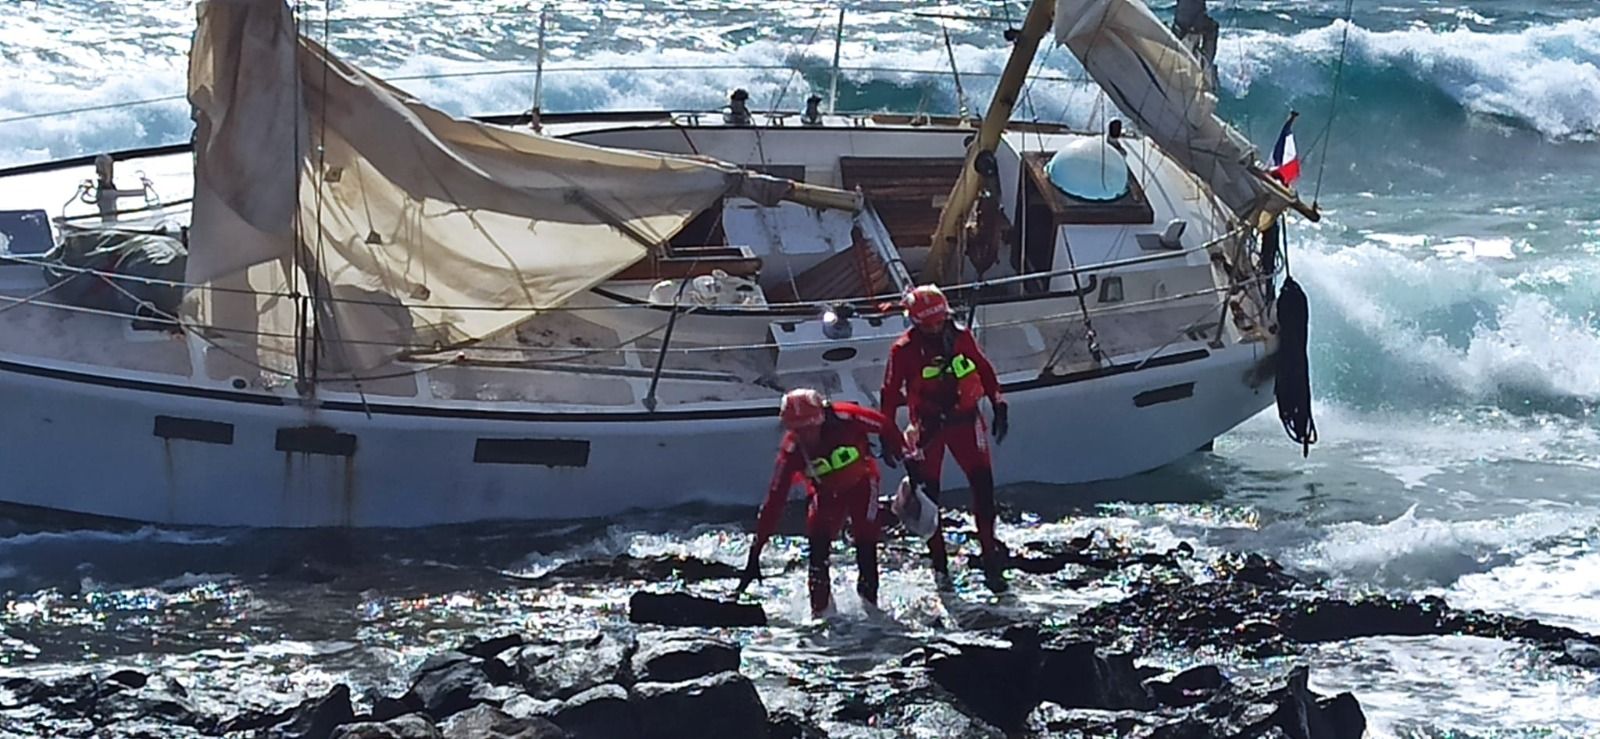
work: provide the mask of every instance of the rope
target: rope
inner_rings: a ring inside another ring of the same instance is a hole
[[[801,71],[800,65],[795,65],[792,69],[791,73],[769,107],[768,114],[776,114],[785,99],[790,88],[794,81],[799,75]],[[825,12],[831,9],[827,7],[818,7],[818,14],[822,19],[818,26],[814,28],[810,37],[803,47],[808,48],[814,45],[823,28],[827,25],[827,21],[831,15]]]
[[[1330,134],[1336,117],[1343,70],[1345,63],[1354,0],[1346,0],[1345,23],[1342,33],[1340,49],[1330,107],[1329,119],[1323,131],[1319,136],[1322,140],[1323,154],[1320,158],[1317,178],[1313,196],[1312,206],[1314,210],[1319,202],[1327,160],[1327,153],[1332,140]]]

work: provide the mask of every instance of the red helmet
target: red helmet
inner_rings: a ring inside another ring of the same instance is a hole
[[[903,302],[907,314],[913,323],[921,326],[937,324],[947,318],[949,311],[949,304],[941,289],[934,285],[921,285],[908,292]]]
[[[813,389],[802,388],[789,391],[783,398],[780,409],[780,417],[784,428],[792,430],[820,425],[823,424],[826,401],[821,393]]]

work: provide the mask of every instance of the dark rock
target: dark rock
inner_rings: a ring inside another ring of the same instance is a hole
[[[509,715],[521,718],[538,717],[547,719],[553,717],[563,704],[562,701],[537,699],[525,694],[521,694],[505,702],[500,708]]]
[[[1279,707],[1272,717],[1273,723],[1292,739],[1362,739],[1366,724],[1364,716],[1352,697],[1347,693],[1335,698],[1322,701],[1308,690],[1308,669],[1300,666],[1289,674],[1284,688],[1273,693]]]
[[[1216,666],[1204,665],[1181,672],[1166,680],[1150,680],[1145,682],[1145,686],[1156,700],[1164,706],[1175,707],[1186,707],[1202,703],[1226,685],[1227,680]]]
[[[707,638],[667,636],[667,638],[645,641],[632,659],[632,669],[636,680],[656,682],[677,682],[726,671],[738,671],[740,666],[740,649],[738,645]]]
[[[828,739],[828,734],[822,729],[803,717],[788,713],[784,713],[770,716],[768,722],[768,739]]]
[[[1577,639],[1569,639],[1564,641],[1565,661],[1585,667],[1600,667],[1600,645]]]
[[[441,726],[444,739],[571,739],[572,735],[550,721],[539,718],[515,718],[489,705],[479,705],[454,715]]]
[[[161,676],[152,678],[134,673],[145,679],[141,686],[105,692],[96,705],[93,718],[98,722],[109,723],[146,720],[158,721],[164,724],[189,727],[203,732],[215,730],[218,724],[214,717],[203,714],[188,698],[186,690],[177,681]],[[106,684],[126,685],[121,681],[113,682],[108,679]]]
[[[474,659],[471,655],[452,650],[428,655],[413,673],[413,678],[425,673],[435,671],[453,664],[461,662],[470,662]]]
[[[1046,700],[1064,708],[1088,708],[1108,710],[1150,708],[1154,703],[1142,683],[1147,675],[1133,665],[1131,655],[1104,653],[1093,642],[1054,638],[1047,646],[1035,628],[1015,627],[1004,632],[1009,645],[961,644],[954,650],[933,655],[927,662],[933,681],[951,693],[981,719],[1007,732],[1022,731],[1034,709]]]
[[[1182,545],[1164,553],[1137,552],[1122,543],[1103,535],[1092,535],[1066,541],[1032,542],[1024,545],[1009,561],[1010,566],[1022,571],[1037,574],[1048,574],[1060,571],[1070,564],[1102,570],[1116,570],[1137,566],[1179,569],[1179,559],[1193,555],[1192,548],[1185,550]]]
[[[106,682],[116,683],[129,688],[142,688],[147,684],[149,679],[147,675],[138,671],[129,669],[124,669],[112,673],[104,678]]]
[[[556,710],[551,720],[578,739],[604,739],[608,737],[630,737],[639,735],[638,710],[629,701],[628,691],[619,685],[612,684],[594,687],[567,700]]]
[[[350,700],[350,691],[347,685],[337,684],[322,697],[308,700],[296,709],[288,722],[281,726],[277,734],[285,739],[326,739],[340,725],[352,722],[355,718]]]
[[[624,555],[606,560],[587,560],[565,563],[536,579],[544,582],[564,580],[607,581],[626,581],[630,580],[652,582],[672,581],[693,582],[715,579],[732,579],[740,577],[739,569],[731,565],[678,556],[637,557]]]
[[[475,687],[470,696],[470,700],[474,705],[485,704],[498,708],[502,707],[508,701],[524,694],[519,686],[507,685],[499,685],[486,683]]]
[[[423,708],[422,703],[409,693],[401,698],[379,697],[374,703],[369,719],[374,722],[385,722],[409,714],[421,712]]]
[[[512,633],[484,639],[475,636],[467,639],[458,651],[464,654],[487,660],[493,658],[510,649],[521,646],[527,642],[521,633]]]
[[[415,713],[401,716],[382,722],[366,722],[347,724],[335,730],[332,739],[443,739],[442,735],[433,723],[423,714]]]
[[[749,678],[734,672],[724,673],[676,683],[638,683],[634,689],[640,716],[641,736],[650,739],[699,739],[703,737],[765,737],[767,730],[767,711]]]
[[[1327,725],[1331,732],[1329,736],[1338,739],[1348,738],[1359,739],[1365,735],[1366,720],[1364,713],[1354,695],[1348,692],[1343,692],[1331,698],[1318,699],[1317,704],[1321,711]]]
[[[532,696],[539,699],[566,699],[596,686],[611,683],[631,684],[630,661],[636,646],[631,635],[601,634],[585,644],[569,645],[541,645],[520,647],[511,657],[513,661],[509,669],[513,680]]]
[[[964,645],[957,652],[932,656],[928,664],[933,681],[955,696],[972,713],[987,722],[1009,732],[1022,729],[1029,714],[1041,701],[1038,690],[1038,674],[1041,660],[1037,649],[1014,649],[1010,647]]]
[[[1278,564],[1255,554],[1225,556],[1212,564],[1217,580],[1197,584],[1182,578],[1147,578],[1137,583],[1129,597],[1119,602],[1098,605],[1077,615],[1076,627],[1105,642],[1124,637],[1144,645],[1153,639],[1165,645],[1188,649],[1227,644],[1254,658],[1295,653],[1303,643],[1338,641],[1370,636],[1465,635],[1522,640],[1565,653],[1568,642],[1594,642],[1592,635],[1520,618],[1454,609],[1437,596],[1416,600],[1378,596],[1344,599],[1325,594],[1285,573]]]
[[[767,625],[767,617],[761,606],[706,598],[684,593],[653,593],[638,591],[629,600],[629,615],[631,622],[678,626],[732,627]]]
[[[295,706],[276,711],[248,710],[224,722],[220,726],[222,733],[265,732],[274,737],[316,738],[323,739],[329,736],[338,725],[352,723],[355,719],[351,705],[349,687],[339,683],[321,697],[310,698]]]
[[[1153,701],[1143,683],[1148,675],[1134,666],[1132,655],[1101,651],[1095,643],[1087,641],[1068,641],[1043,649],[1039,676],[1042,681],[1040,697],[1066,708],[1092,708],[1108,710],[1132,709],[1143,710],[1153,706]]]
[[[434,669],[420,670],[411,689],[403,700],[408,704],[421,706],[422,710],[436,721],[442,720],[457,712],[467,709],[474,705],[473,695],[493,684],[482,668],[483,661],[470,658],[464,660],[440,661]]]

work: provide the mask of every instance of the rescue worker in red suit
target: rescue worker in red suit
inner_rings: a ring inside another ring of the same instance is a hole
[[[972,494],[972,507],[982,551],[987,586],[998,592],[1007,588],[1002,572],[1007,557],[995,536],[994,486],[987,426],[980,412],[980,401],[987,397],[992,408],[994,441],[1000,443],[1008,432],[1008,412],[995,371],[970,332],[951,319],[948,301],[936,285],[914,287],[903,303],[913,325],[891,348],[881,395],[882,414],[892,421],[902,405],[907,409],[916,447],[908,452],[908,457],[922,456],[920,463],[907,459],[908,471],[932,501],[938,502],[944,453],[947,448],[967,478]],[[946,544],[941,529],[928,540],[933,566],[940,588],[950,587]]]
[[[831,605],[829,558],[831,544],[848,520],[856,548],[859,594],[866,608],[876,608],[878,588],[877,545],[880,531],[877,512],[880,483],[879,472],[869,444],[869,435],[880,435],[884,459],[892,465],[901,458],[903,442],[898,427],[874,410],[846,402],[830,402],[817,390],[797,389],[785,394],[779,414],[785,431],[780,444],[775,471],[759,514],[756,534],[737,593],[741,593],[760,575],[759,558],[762,549],[776,531],[791,486],[798,480],[805,480],[809,500],[806,525],[809,551],[808,585],[813,616],[824,615]]]

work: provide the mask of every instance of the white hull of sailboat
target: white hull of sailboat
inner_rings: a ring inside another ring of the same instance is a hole
[[[314,407],[273,396],[226,392],[8,361],[0,362],[0,452],[0,501],[164,524],[269,527],[412,527],[488,520],[549,519],[609,516],[694,502],[756,505],[765,486],[778,430],[770,409],[576,414],[358,402],[325,402]],[[1077,483],[1128,476],[1176,461],[1262,410],[1273,398],[1270,378],[1255,385],[1266,349],[1259,344],[1171,354],[1134,371],[1128,365],[1090,377],[1061,378],[1011,389],[1012,434],[995,452],[997,482]],[[953,488],[961,478],[952,466],[945,473]]]

